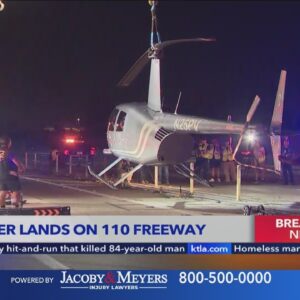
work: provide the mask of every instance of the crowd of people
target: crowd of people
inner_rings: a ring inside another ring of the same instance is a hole
[[[210,182],[219,182],[232,183],[236,182],[236,162],[233,156],[234,152],[234,149],[232,145],[231,139],[226,140],[222,146],[216,137],[209,142],[205,137],[199,140],[196,146],[195,152],[196,162],[196,174]],[[267,165],[266,164],[266,152],[265,148],[257,138],[248,147],[247,151],[242,151],[242,155],[245,155],[248,168],[254,170],[254,177],[255,183],[264,182],[265,178]],[[281,163],[281,169],[283,181],[284,184],[294,184],[293,163],[294,154],[290,146],[289,138],[284,136],[281,150],[281,154],[278,156]]]
[[[218,139],[213,139],[209,144],[206,138],[202,138],[204,139],[200,139],[195,151],[196,162],[195,166],[196,172],[201,178],[205,179],[210,182],[221,182],[223,178],[222,177],[222,173],[224,176],[224,180],[226,183],[235,182],[236,180],[236,165],[233,156],[233,149],[229,139],[226,141],[223,147],[219,143]]]

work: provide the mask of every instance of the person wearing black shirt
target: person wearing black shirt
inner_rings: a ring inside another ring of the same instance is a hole
[[[21,186],[19,178],[19,173],[23,172],[25,169],[22,163],[9,151],[11,146],[11,139],[7,137],[0,137],[0,207],[3,208],[5,207],[5,198],[7,193],[11,192],[11,197],[12,203],[15,207],[19,207],[21,199]]]
[[[284,140],[282,149],[281,154],[279,158],[281,162],[281,169],[284,182],[285,185],[292,184],[294,184],[294,178],[292,166],[292,161],[293,155],[290,147],[288,138],[285,138]]]

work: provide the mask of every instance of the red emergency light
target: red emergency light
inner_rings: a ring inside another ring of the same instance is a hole
[[[90,150],[90,155],[95,155],[96,153],[96,148],[95,147],[91,147]]]

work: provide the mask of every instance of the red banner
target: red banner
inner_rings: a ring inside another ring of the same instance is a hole
[[[255,242],[270,242],[272,243],[277,242],[300,243],[300,216],[255,216]]]

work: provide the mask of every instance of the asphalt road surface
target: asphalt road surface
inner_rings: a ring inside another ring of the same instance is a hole
[[[190,196],[188,186],[183,187],[175,186],[162,186],[159,190],[155,190],[153,185],[149,184],[147,185],[135,184],[132,188],[113,190],[100,183],[92,181],[84,181],[56,178],[46,178],[27,176],[22,181],[24,197],[27,201],[25,207],[60,206],[71,206],[71,215],[231,215],[235,214],[239,215],[243,214],[243,207],[246,205],[256,206],[262,204],[265,206],[267,213],[274,214],[278,213],[299,214],[300,203],[299,198],[300,187],[298,185],[292,186],[286,186],[278,184],[252,184],[242,185],[241,190],[241,197],[240,202],[236,200],[236,185],[218,185],[212,188],[196,186],[194,196]]]
[[[188,192],[175,186],[164,186],[161,191],[154,191],[153,187],[137,185],[133,188],[127,189],[112,190],[98,183],[90,181],[79,181],[56,178],[44,178],[31,176],[22,179],[24,197],[27,201],[25,207],[71,206],[71,215],[179,215],[220,215],[243,214],[242,209],[245,204],[252,205],[264,204],[269,213],[280,212],[298,214],[299,206],[299,186],[282,186],[273,184],[265,185],[252,185],[242,186],[242,192],[241,201],[235,201],[235,186],[229,186],[221,185],[211,189],[198,187],[193,197],[189,197]],[[19,255],[0,255],[0,269],[101,269],[105,270],[120,269],[256,269],[278,269],[282,268],[293,269],[299,269],[300,263],[298,255],[289,255],[279,260],[276,255],[231,255],[227,256],[221,255],[101,255],[94,254],[90,255]]]

